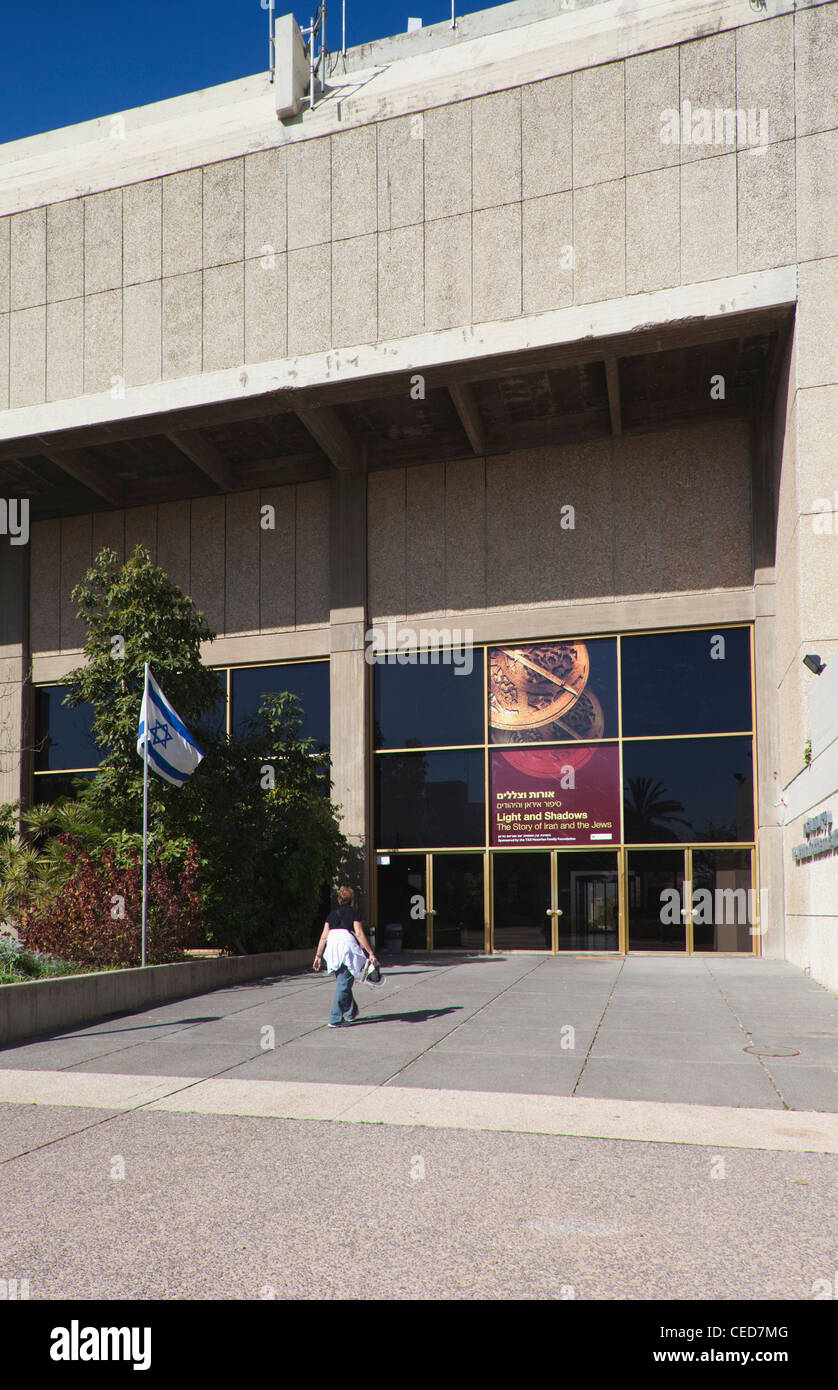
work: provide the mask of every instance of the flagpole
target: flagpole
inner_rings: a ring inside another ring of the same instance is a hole
[[[148,685],[149,665],[145,662],[144,673],[144,691],[143,706],[145,727],[143,747],[144,755],[143,821],[143,859],[142,882],[142,945],[141,964],[144,968],[146,964],[147,883],[147,841],[148,819],[148,744],[149,728]]]

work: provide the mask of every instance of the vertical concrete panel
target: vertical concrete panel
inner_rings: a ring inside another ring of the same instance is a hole
[[[615,537],[616,541],[615,588],[617,596],[653,596],[661,591],[661,560],[662,546],[660,512],[660,501],[664,486],[660,474],[661,437],[650,434],[614,440],[615,466]]]
[[[182,275],[202,268],[202,170],[198,168],[168,175],[162,179],[162,272],[164,276]]]
[[[13,312],[10,316],[10,371],[9,402],[12,409],[23,406],[42,403],[45,399],[46,383],[46,312],[43,306]]]
[[[446,610],[461,611],[484,609],[487,601],[486,548],[486,484],[484,459],[456,461],[446,465]]]
[[[697,109],[714,112],[717,107],[726,110],[736,109],[736,89],[735,32],[731,30],[682,44],[679,50],[680,74],[680,94],[683,114],[683,102],[689,102],[691,114],[690,129],[691,138],[687,141],[683,128],[681,132],[681,161],[688,163],[719,152],[719,146],[708,141],[701,125]]]
[[[661,588],[663,592],[695,591],[704,587],[705,578],[704,547],[706,543],[703,508],[706,483],[702,476],[703,455],[692,430],[671,431],[659,439],[661,485],[658,510],[661,532]]]
[[[342,625],[350,631],[340,633],[343,642],[357,641],[361,649],[332,650],[330,661],[330,706],[333,800],[341,809],[341,829],[354,845],[363,852],[367,841],[369,818],[367,796],[369,755],[369,670],[363,653],[363,622]]]
[[[296,626],[329,623],[329,480],[298,484],[296,491]]]
[[[429,221],[471,211],[472,205],[471,126],[471,102],[462,102],[429,110],[424,117],[424,194],[425,219]]]
[[[533,199],[522,203],[523,313],[530,314],[567,306],[572,303],[574,263],[572,195],[568,192]]]
[[[69,399],[81,395],[84,389],[84,301],[80,298],[48,304],[46,314],[46,397],[48,401]]]
[[[239,158],[208,165],[203,170],[203,267],[223,265],[244,259],[244,160]]]
[[[838,47],[838,12],[833,4],[798,10],[794,17],[794,84],[796,99],[797,137],[838,128],[838,68],[835,57]]]
[[[0,314],[0,411],[9,407],[10,338],[10,324],[11,314]]]
[[[378,335],[377,308],[377,236],[368,235],[332,243],[332,320],[331,343],[336,347],[375,342]]]
[[[48,206],[46,213],[46,297],[49,302],[80,297],[84,294],[84,199],[78,198]]]
[[[240,263],[215,267],[205,270],[203,277],[203,371],[211,371],[239,365],[244,361],[244,265]]]
[[[123,188],[123,285],[159,280],[162,272],[162,180],[156,179]]]
[[[751,586],[754,582],[751,464],[751,451],[748,421],[739,420],[695,433],[701,454],[701,473],[706,488],[701,504],[705,521],[705,568],[703,581],[706,588]]]
[[[621,296],[625,293],[625,180],[582,188],[574,192],[574,253],[575,257],[574,302],[584,303]]]
[[[389,617],[400,618],[406,614],[406,587],[405,560],[407,539],[406,530],[406,469],[393,469],[369,474],[368,482],[367,534],[368,538],[367,567],[368,602],[370,617],[375,620]]]
[[[0,217],[0,313],[7,313],[10,309],[10,234],[11,220],[10,216]]]
[[[58,519],[33,523],[31,530],[31,569],[30,624],[31,646],[33,654],[57,652],[61,647],[60,628],[61,602],[61,523]]]
[[[441,329],[472,322],[472,294],[471,271],[472,237],[471,215],[448,218],[427,224],[425,230],[425,325],[428,330]]]
[[[797,140],[797,237],[798,259],[802,262],[838,254],[838,129]]]
[[[274,529],[263,529],[260,517],[259,547],[260,603],[259,626],[262,631],[293,628],[295,620],[296,600],[296,499],[294,486],[261,489],[259,500],[260,509],[265,506],[273,506],[275,525]]]
[[[287,148],[287,246],[289,251],[330,241],[331,236],[331,151],[329,136],[320,139],[295,142]]]
[[[472,205],[474,209],[496,207],[520,201],[522,184],[521,103],[521,88],[485,96],[472,100]]]
[[[797,361],[797,384],[803,388],[838,383],[838,320],[835,313],[835,306],[838,301],[838,257],[800,265],[798,271],[798,299],[796,329],[798,346]]]
[[[331,246],[322,245],[288,253],[288,354],[292,356],[324,351],[330,347],[332,295],[331,274]]]
[[[332,224],[332,240],[357,237],[375,232],[377,227],[377,143],[375,126],[366,126],[331,136]]]
[[[287,244],[287,203],[286,192],[287,170],[287,150],[273,149],[246,156],[244,162],[244,254],[247,259],[285,252]]]
[[[445,468],[443,464],[430,464],[406,469],[405,585],[406,591],[406,611],[408,615],[435,614],[445,608]]]
[[[629,57],[625,61],[626,170],[629,175],[680,164],[680,148],[678,143],[660,139],[671,113],[679,114],[679,61],[677,48],[673,47]]]
[[[10,222],[10,306],[12,310],[29,308],[46,302],[46,217],[44,207],[12,215]]]
[[[164,380],[200,373],[202,364],[202,273],[177,275],[162,282],[162,375]]]
[[[126,557],[130,557],[138,545],[147,551],[153,563],[157,565],[157,508],[155,504],[127,509],[125,513],[125,543]]]
[[[255,362],[278,359],[286,355],[287,346],[287,254],[267,252],[265,256],[244,263],[245,362]]]
[[[103,549],[113,550],[122,564],[125,561],[125,514],[122,510],[96,513],[92,516],[92,551],[94,560]]]
[[[422,226],[396,228],[392,231],[380,233],[378,239],[378,331],[380,340],[396,338],[421,331],[424,326],[424,231]]]
[[[260,516],[260,495],[258,491],[228,495],[226,499],[226,521],[225,630],[228,634],[248,632],[253,633],[259,630],[259,596],[261,539]]]
[[[487,606],[491,608],[515,608],[528,606],[531,601],[528,490],[516,456],[503,455],[486,459],[486,536]]]
[[[475,213],[473,219],[473,318],[476,323],[521,315],[522,295],[521,203],[505,207],[495,207]]]
[[[736,156],[731,154],[681,166],[681,284],[714,279],[737,272]]]
[[[84,289],[86,295],[96,294],[122,286],[122,189],[116,189],[86,197],[84,201]]]
[[[519,486],[526,492],[528,546],[530,571],[529,588],[531,602],[555,604],[568,601],[571,595],[568,550],[566,543],[568,528],[562,525],[562,508],[565,503],[563,480],[563,460],[566,450],[555,447],[523,451],[510,457],[519,478]]]
[[[190,527],[190,595],[212,630],[217,634],[225,631],[224,607],[225,591],[224,581],[226,562],[225,531],[225,500],[222,496],[194,499],[191,504]]]
[[[735,31],[736,49],[736,105],[738,109],[759,113],[765,109],[769,141],[775,141],[793,138],[795,133],[795,112],[794,107],[795,81],[800,94],[805,80],[801,67],[795,62],[794,43],[794,16],[789,14],[773,18],[766,17],[756,24],[745,25]],[[798,118],[798,133],[809,133],[800,128],[804,123],[801,112]],[[831,124],[838,125],[838,106]],[[818,100],[823,113],[822,95]],[[806,11],[806,16],[818,12]]]
[[[0,805],[13,804],[21,798],[22,749],[24,744],[23,704],[23,682],[25,674],[24,650],[21,642],[2,642],[0,646]],[[6,563],[20,563],[14,550],[6,544],[4,536],[0,542],[0,579],[4,592],[8,592],[8,581],[5,573]]]
[[[77,608],[71,597],[72,590],[83,578],[93,559],[92,546],[92,517],[88,516],[64,518],[61,522],[60,555],[60,650],[83,648],[86,637],[86,627],[76,618]],[[50,562],[55,565],[55,553]]]
[[[123,373],[127,387],[160,381],[162,369],[162,281],[154,280],[149,282],[127,286],[123,292]]]
[[[186,595],[190,593],[190,562],[191,558],[190,531],[190,504],[187,500],[161,504],[158,508],[157,539],[157,564]]]
[[[607,440],[565,448],[562,453],[561,491],[563,502],[574,507],[574,528],[562,533],[562,547],[566,548],[571,599],[575,602],[613,597],[615,590],[615,503],[613,442]]]
[[[794,141],[782,143],[739,152],[737,158],[738,195],[737,200],[738,248],[738,271],[771,268],[795,263],[796,255],[795,179]]]
[[[678,169],[662,169],[626,179],[626,293],[647,292],[680,284],[680,177]]]
[[[424,219],[424,117],[420,112],[416,114],[378,123],[376,128],[378,141],[377,158],[378,226],[381,231],[422,223]]]
[[[84,388],[86,393],[107,391],[115,384],[114,378],[123,377],[122,344],[123,329],[122,320],[122,289],[84,296]]]
[[[549,195],[571,189],[573,185],[572,158],[572,80],[570,75],[563,75],[526,86],[522,90],[522,195],[525,199]]]
[[[593,67],[574,73],[572,79],[573,138],[573,187],[598,184],[625,177],[625,93],[624,64],[620,62]]]

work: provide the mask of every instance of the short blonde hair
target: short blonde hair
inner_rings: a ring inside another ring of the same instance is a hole
[[[354,893],[352,888],[347,885],[342,885],[338,888],[337,895],[338,904],[341,906],[354,904]]]

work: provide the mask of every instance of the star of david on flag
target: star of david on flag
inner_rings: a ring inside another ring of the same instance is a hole
[[[148,765],[171,785],[183,785],[205,755],[166,698],[148,668],[147,677],[140,715],[137,748],[138,755],[144,758],[147,743]]]

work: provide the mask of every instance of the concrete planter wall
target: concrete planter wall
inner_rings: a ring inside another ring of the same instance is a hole
[[[58,1031],[113,1015],[133,1012],[167,1001],[196,995],[238,983],[301,968],[312,963],[314,952],[313,947],[287,951],[195,961],[89,974],[0,986],[0,1045],[43,1034]]]

